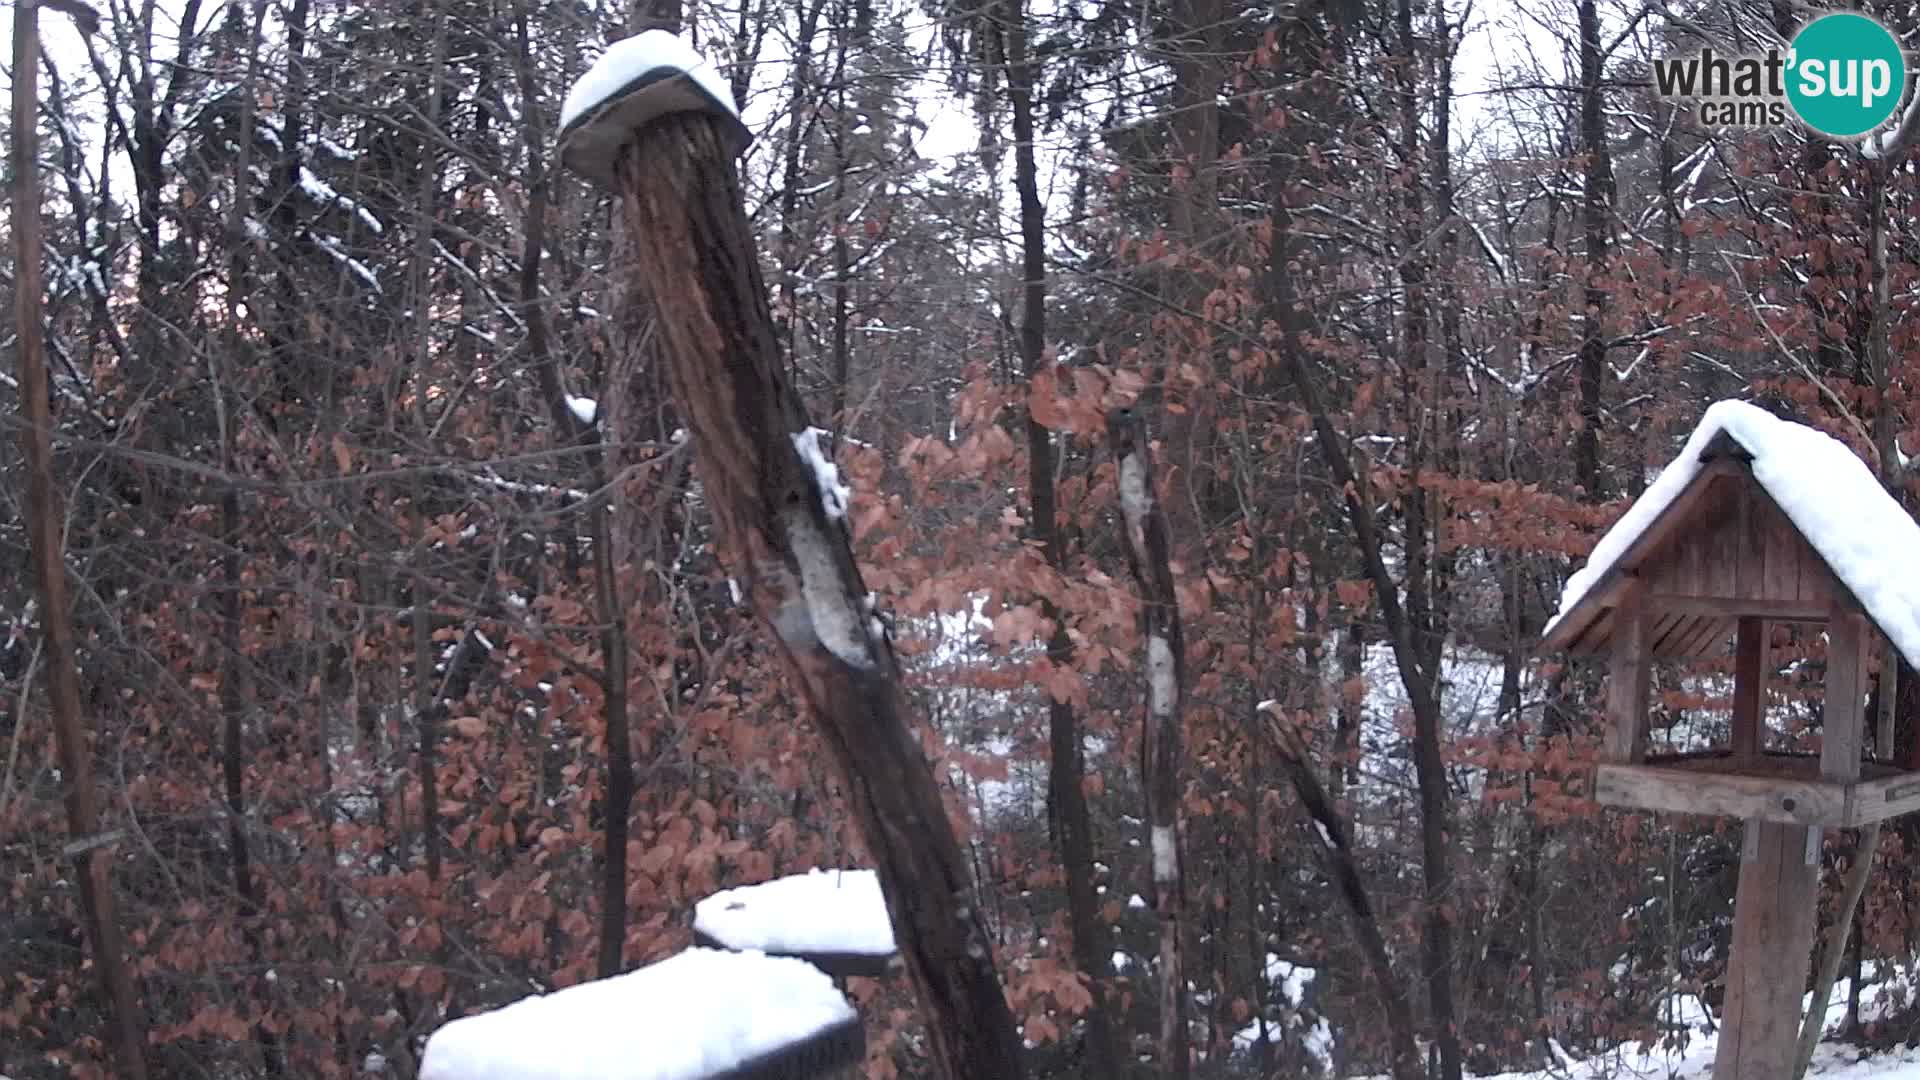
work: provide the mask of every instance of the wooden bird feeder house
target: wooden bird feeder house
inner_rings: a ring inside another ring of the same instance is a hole
[[[1883,760],[1862,762],[1870,662],[1883,638],[1891,644],[1882,668],[1892,671],[1894,650],[1920,665],[1920,528],[1885,491],[1860,459],[1834,439],[1741,402],[1713,405],[1682,453],[1597,545],[1586,568],[1573,578],[1542,643],[1542,651],[1605,656],[1609,665],[1604,740],[1592,787],[1598,802],[1619,807],[1736,818],[1747,822],[1715,1079],[1790,1077],[1815,920],[1822,827],[1859,827],[1920,809],[1920,774],[1889,762],[1890,731],[1877,731],[1874,750]],[[1648,754],[1650,678],[1654,663],[1722,657],[1730,637],[1735,644],[1730,743],[1658,756]],[[1778,753],[1767,749],[1766,688],[1770,634],[1776,624],[1800,624],[1808,641],[1824,629],[1826,662],[1819,753]]]

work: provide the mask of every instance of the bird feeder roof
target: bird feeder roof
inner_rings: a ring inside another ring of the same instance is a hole
[[[1799,553],[1799,601],[1805,606],[1824,594],[1867,615],[1911,665],[1920,666],[1920,526],[1881,485],[1867,465],[1840,441],[1805,425],[1783,420],[1750,403],[1724,400],[1709,407],[1681,452],[1596,544],[1585,566],[1568,580],[1557,612],[1545,629],[1541,651],[1598,652],[1610,646],[1612,613],[1628,577],[1654,578],[1685,553],[1709,565],[1695,567],[1694,579],[1716,583],[1710,595],[1689,597],[1691,609],[1668,611],[1654,631],[1655,655],[1693,656],[1723,642],[1733,619],[1743,614],[1766,615],[1794,596],[1769,567]],[[1809,581],[1808,566],[1824,581]],[[1707,536],[1722,533],[1718,546]]]

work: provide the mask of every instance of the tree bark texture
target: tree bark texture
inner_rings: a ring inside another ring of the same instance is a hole
[[[1149,705],[1142,742],[1142,768],[1153,869],[1153,897],[1160,923],[1161,1067],[1166,1076],[1184,1077],[1190,1074],[1183,949],[1184,895],[1181,860],[1183,829],[1181,810],[1183,753],[1181,703],[1185,686],[1184,647],[1177,595],[1170,562],[1170,535],[1166,517],[1158,502],[1144,418],[1124,408],[1108,418],[1111,451],[1117,464],[1119,494],[1129,565],[1141,591]]]
[[[697,465],[723,557],[742,581],[756,615],[773,633],[795,683],[810,707],[878,871],[898,946],[923,1012],[936,1071],[948,1080],[1023,1076],[1020,1042],[995,969],[991,943],[967,868],[933,773],[905,711],[895,658],[853,560],[835,477],[824,467],[801,400],[785,377],[778,339],[735,168],[713,119],[678,113],[653,123],[626,148],[617,167],[616,204],[637,273],[660,312],[670,386],[697,451]]]

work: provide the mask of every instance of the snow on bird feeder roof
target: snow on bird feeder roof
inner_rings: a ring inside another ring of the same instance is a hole
[[[730,149],[739,154],[753,139],[741,118],[728,84],[715,67],[679,37],[664,30],[651,30],[613,43],[571,87],[563,103],[560,119],[559,153],[564,165],[601,184],[611,185],[618,156],[636,134],[655,119],[678,112],[702,112],[716,117]]]
[[[694,948],[642,969],[523,1000],[447,1023],[429,1039],[420,1080],[765,1080],[777,1077],[807,1077],[855,1064],[864,1057],[864,1033],[854,1010],[825,974],[798,959]]]
[[[1729,400],[1710,405],[1681,452],[1595,545],[1586,565],[1567,581],[1556,616],[1545,626],[1543,650],[1584,648],[1593,636],[1587,631],[1602,621],[1612,584],[1655,554],[1663,518],[1688,511],[1710,461],[1730,442],[1752,477],[1867,617],[1875,623],[1911,665],[1920,666],[1920,526],[1880,484],[1866,464],[1840,441],[1815,429],[1777,417],[1750,403]]]
[[[896,951],[891,922],[875,870],[817,870],[810,872],[718,892],[696,904],[694,930],[697,941],[724,948],[759,950],[769,954],[802,958],[833,975],[878,975],[884,973]]]

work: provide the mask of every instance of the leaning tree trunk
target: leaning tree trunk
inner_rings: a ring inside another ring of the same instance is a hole
[[[1393,969],[1384,933],[1358,869],[1351,845],[1352,829],[1313,767],[1306,741],[1275,702],[1263,702],[1256,710],[1264,716],[1265,726],[1320,840],[1317,849],[1326,872],[1339,893],[1354,935],[1376,984],[1384,1012],[1391,1054],[1389,1071],[1394,1080],[1421,1080],[1423,1072],[1411,1009],[1406,994]]]
[[[901,954],[921,1005],[938,1074],[950,1080],[1022,1077],[1020,1042],[994,966],[991,940],[974,898],[974,886],[931,768],[905,710],[896,659],[852,557],[846,524],[846,493],[822,453],[801,401],[783,374],[781,352],[735,169],[713,119],[684,112],[655,121],[623,149],[615,173],[616,202],[638,279],[658,305],[671,390],[697,450],[698,469],[722,554],[743,581],[756,616],[771,632],[820,730],[876,866]]]

